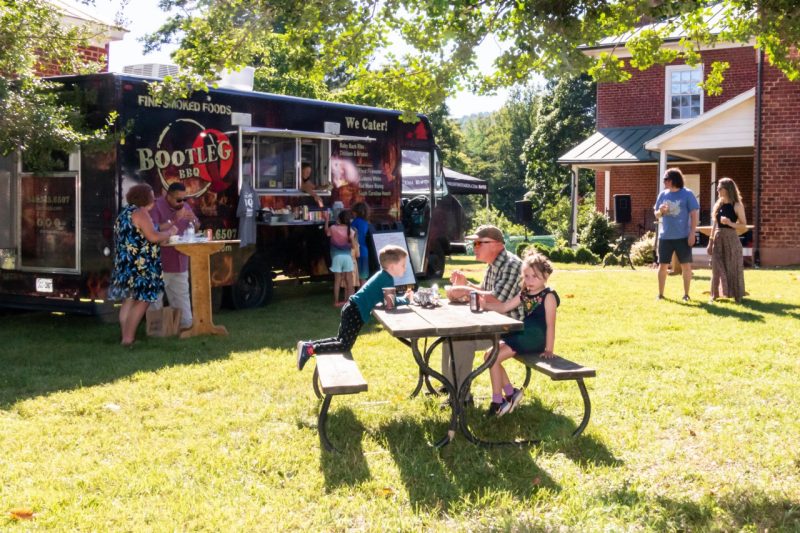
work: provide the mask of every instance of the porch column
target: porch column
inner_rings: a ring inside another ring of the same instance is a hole
[[[711,178],[710,202],[710,210],[713,211],[713,207],[716,201],[716,183],[717,179],[716,175],[717,167],[717,163],[712,161],[711,166]],[[713,226],[713,219],[709,223]]]
[[[661,181],[663,177],[667,167],[667,152],[663,148],[660,152],[659,165],[659,170],[657,178],[657,187],[656,194],[660,193],[662,189],[662,183]]]
[[[610,210],[610,187],[611,171],[607,169],[604,174],[604,214],[608,217]]]

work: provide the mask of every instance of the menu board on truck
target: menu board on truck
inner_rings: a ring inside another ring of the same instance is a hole
[[[36,269],[59,270],[67,272],[78,270],[76,247],[77,209],[77,173],[62,173],[57,175],[22,175],[20,182],[20,234],[20,266],[24,269]]]

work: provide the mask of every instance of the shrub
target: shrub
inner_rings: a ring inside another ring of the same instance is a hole
[[[618,266],[620,263],[620,258],[612,252],[608,252],[603,259],[603,266]]]
[[[579,238],[579,242],[601,257],[611,251],[611,242],[615,236],[616,230],[609,218],[603,214],[595,211],[591,214],[587,223],[581,230]]]
[[[575,262],[575,251],[568,247],[557,247],[551,251],[551,253],[548,258],[555,262],[570,263]]]
[[[518,244],[516,248],[515,253],[518,257],[523,257],[526,252],[532,245],[532,243],[522,242]]]
[[[655,250],[655,235],[652,231],[645,234],[631,246],[631,259],[634,265],[639,266],[647,265],[655,262],[656,257]]]
[[[579,246],[575,251],[575,258],[578,263],[585,264],[595,265],[600,262],[600,258],[597,254],[593,253],[590,249],[584,246]]]
[[[532,243],[531,246],[535,251],[551,259],[551,255],[553,252],[554,248],[538,243]]]

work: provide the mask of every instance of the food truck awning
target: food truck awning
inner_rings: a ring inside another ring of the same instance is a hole
[[[448,191],[453,194],[480,194],[484,195],[488,194],[488,181],[458,172],[448,168],[444,167],[443,170]]]
[[[242,133],[245,134],[297,138],[297,137],[317,139],[325,139],[341,141],[352,141],[373,142],[377,139],[373,137],[354,136],[348,135],[342,135],[327,133],[273,128],[259,127],[242,127]]]

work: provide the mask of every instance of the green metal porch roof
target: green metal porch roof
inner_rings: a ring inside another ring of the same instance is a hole
[[[649,151],[644,148],[645,143],[675,127],[675,125],[655,125],[653,126],[641,126],[598,129],[595,133],[559,158],[558,162],[562,164],[618,164],[652,162],[657,162],[659,158],[659,153]]]

